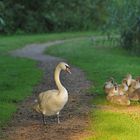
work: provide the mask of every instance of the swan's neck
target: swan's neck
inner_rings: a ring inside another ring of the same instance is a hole
[[[54,76],[55,82],[57,86],[59,91],[61,92],[61,91],[65,90],[64,86],[61,84],[60,79],[60,75],[61,69],[57,66],[55,70]]]

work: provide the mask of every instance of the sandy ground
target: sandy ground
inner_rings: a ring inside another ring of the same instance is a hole
[[[69,101],[60,113],[60,119],[61,123],[57,124],[57,116],[46,117],[47,125],[43,125],[41,115],[33,111],[32,108],[34,101],[37,97],[40,92],[50,89],[56,88],[53,77],[53,73],[56,65],[61,61],[66,61],[59,58],[50,56],[48,55],[44,55],[43,52],[46,48],[56,44],[64,43],[63,39],[62,41],[58,41],[50,42],[43,44],[36,44],[28,45],[21,49],[16,50],[10,53],[15,57],[23,57],[31,59],[38,61],[38,67],[43,70],[44,74],[40,83],[35,87],[34,86],[33,95],[29,97],[21,103],[19,105],[17,113],[13,117],[11,121],[6,128],[3,128],[3,134],[4,134],[3,138],[0,138],[2,140],[81,140],[85,137],[91,134],[86,129],[89,125],[89,121],[88,117],[89,113],[91,107],[89,102],[92,97],[88,94],[87,90],[91,84],[85,77],[84,73],[79,69],[72,66],[71,67],[72,74],[70,75],[66,73],[62,72],[61,75],[61,80],[63,84],[69,92]]]

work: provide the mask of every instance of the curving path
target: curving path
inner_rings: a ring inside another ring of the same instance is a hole
[[[56,116],[48,117],[47,120],[47,125],[45,126],[42,124],[41,115],[33,112],[31,108],[34,103],[34,101],[40,92],[50,89],[53,89],[55,86],[53,78],[53,73],[54,69],[58,62],[66,60],[62,60],[64,59],[42,54],[47,47],[58,44],[63,43],[66,41],[72,41],[70,40],[62,40],[58,41],[49,42],[44,44],[36,44],[28,45],[21,49],[16,50],[10,53],[15,57],[23,57],[31,59],[38,61],[38,67],[44,71],[44,75],[41,82],[34,88],[32,96],[28,98],[20,104],[17,112],[14,116],[12,120],[8,125],[8,126],[5,130],[5,138],[3,139],[10,140],[79,140],[89,135],[89,132],[85,131],[86,127],[89,125],[88,114],[90,110],[89,102],[91,97],[87,92],[87,90],[90,86],[90,82],[86,80],[84,73],[80,69],[72,67],[72,74],[70,75],[62,72],[61,77],[62,82],[64,86],[68,89],[69,93],[69,100],[67,104],[64,108],[60,113],[60,119],[61,123],[57,124]]]

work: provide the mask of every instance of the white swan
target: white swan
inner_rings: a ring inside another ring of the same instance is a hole
[[[50,90],[40,93],[39,95],[37,104],[34,107],[34,109],[38,112],[42,114],[43,118],[44,125],[45,123],[46,125],[45,116],[57,115],[58,123],[60,123],[59,117],[59,113],[63,108],[66,103],[67,103],[68,99],[68,93],[64,86],[61,84],[59,76],[61,71],[62,70],[66,71],[70,73],[70,69],[69,65],[63,62],[60,62],[56,67],[54,74],[55,83],[56,83],[58,90]]]

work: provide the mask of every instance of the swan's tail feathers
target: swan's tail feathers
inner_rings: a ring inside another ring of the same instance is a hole
[[[41,113],[40,106],[38,103],[38,100],[32,107],[33,110],[39,113]]]
[[[37,112],[40,112],[40,107],[38,103],[38,99],[36,99],[35,98],[34,103],[32,107],[33,110]]]

